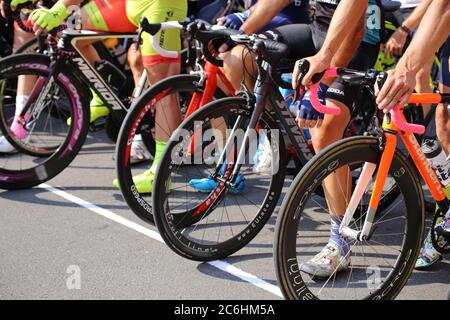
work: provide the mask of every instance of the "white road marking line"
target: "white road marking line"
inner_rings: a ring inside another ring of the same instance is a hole
[[[106,209],[100,207],[68,193],[60,189],[51,186],[47,184],[40,184],[38,187],[46,190],[58,196],[76,204],[102,216],[113,221],[123,225],[137,232],[145,235],[159,242],[165,243],[159,233],[127,219]],[[207,262],[212,266],[220,270],[230,274],[244,281],[280,297],[283,297],[281,292],[278,287],[267,282],[230,264],[228,262],[221,260]]]

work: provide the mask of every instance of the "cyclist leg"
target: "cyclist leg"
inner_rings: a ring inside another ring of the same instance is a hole
[[[242,81],[249,90],[253,90],[257,73],[256,67],[253,54],[248,51],[248,49],[242,46],[235,46],[232,50],[222,55],[224,61],[223,72],[238,91],[241,86]],[[286,25],[264,33],[264,37],[287,44],[291,49],[288,58],[292,59],[296,59],[315,54],[317,51],[312,38],[312,34],[310,26],[305,24],[296,24],[294,25]],[[253,168],[253,172],[261,174],[268,173],[271,169],[271,163],[272,155],[268,140],[264,136],[260,136],[258,147],[254,156],[255,164]],[[209,192],[215,188],[217,183],[210,177],[199,179],[192,179],[189,183],[192,188],[198,191],[205,192]],[[239,190],[231,190],[236,193],[244,189],[240,186]],[[226,143],[222,140],[221,148]],[[221,136],[226,137],[225,133]]]
[[[348,167],[342,167],[334,173],[328,176],[324,181],[323,186],[331,222],[330,235],[328,243],[321,252],[307,262],[301,265],[301,270],[308,273],[313,274],[321,273],[326,274],[330,274],[336,271],[341,271],[346,269],[350,263],[350,245],[347,239],[339,234],[339,227],[348,204],[352,188],[352,181],[349,169]],[[346,127],[351,118],[353,104],[356,97],[356,93],[354,89],[338,78],[330,86],[326,94],[326,101],[327,105],[334,105],[340,107],[341,111],[340,115],[336,116],[325,115],[322,123],[320,127],[310,129],[313,146],[317,153],[332,143],[342,139]],[[362,43],[357,50],[352,60],[348,65],[349,68],[363,70],[367,70],[375,64],[378,53],[378,46],[366,43]],[[336,57],[331,65],[347,65],[348,57],[344,52],[341,57]],[[351,45],[347,47],[347,54],[353,52]],[[359,36],[354,35],[355,39]]]
[[[161,156],[172,133],[181,123],[181,113],[178,96],[174,94],[164,98],[156,103],[155,130],[155,137],[156,147],[154,159],[151,168],[147,171],[133,178],[137,189],[140,193],[148,193],[152,192],[153,178]],[[177,0],[168,2],[163,0],[153,0],[145,2],[136,0],[132,1],[127,1],[127,15],[134,25],[138,26],[141,18],[146,17],[151,23],[155,23],[167,21],[183,21],[187,14],[187,0]],[[143,64],[147,72],[149,84],[152,85],[161,80],[180,73],[180,55],[176,58],[170,58],[164,57],[158,54],[151,44],[149,35],[144,34],[141,49]],[[158,34],[160,46],[166,50],[180,52],[181,48],[180,30],[170,29],[162,31]]]
[[[448,107],[440,103],[436,108],[435,120],[436,122],[436,131],[437,137],[442,147],[448,156],[450,152],[450,119]],[[442,255],[434,248],[431,237],[431,230],[429,230],[425,238],[418,258],[415,267],[417,269],[427,269],[442,259]],[[445,44],[442,52],[441,67],[439,71],[438,77],[440,88],[439,88],[442,93],[450,93],[450,38],[448,38]],[[450,228],[450,224],[449,213],[447,213],[447,217],[446,229]],[[445,189],[447,197],[450,199],[450,186]],[[436,222],[437,225],[445,223],[445,219],[441,219]],[[445,244],[445,240],[441,238],[439,245],[444,246]],[[434,226],[429,227],[433,228]]]
[[[141,77],[144,71],[144,68],[141,54],[137,47],[137,43],[133,43],[130,47],[127,54],[128,64],[129,64],[133,74],[133,79],[136,87],[138,85]]]
[[[130,22],[126,16],[126,0],[111,0],[107,2],[99,0],[91,1],[80,9],[81,22],[83,29],[88,30],[115,32],[134,32],[137,28]],[[101,61],[100,57],[92,44],[99,40],[83,40],[77,43],[77,46],[87,61],[93,66],[95,66],[96,62]],[[100,118],[106,117],[110,111],[104,104],[101,98],[92,90],[91,91],[93,98],[90,103],[91,113],[91,117],[90,121],[93,122]]]
[[[450,123],[449,119],[450,117],[447,108],[442,104],[437,107],[436,112],[436,130],[437,136],[442,146],[446,152],[446,154],[450,154]],[[440,91],[443,93],[450,93],[450,37],[444,46],[442,54],[441,67],[439,74]]]
[[[15,116],[11,127],[11,131],[21,136],[25,133],[23,128],[19,125],[17,121],[18,117],[27,103],[29,95],[34,85],[35,81],[35,76],[18,76],[17,86],[15,108]],[[15,22],[14,27],[13,52],[15,51],[23,44],[34,37],[33,33],[24,32]],[[8,142],[5,137],[1,136],[0,139],[0,153],[11,153],[16,151],[14,147]]]
[[[290,52],[288,58],[295,59],[300,59],[315,54],[317,50],[312,38],[312,32],[310,26],[305,24],[295,24],[291,25],[287,25],[262,33],[266,37],[287,44],[290,49]],[[224,61],[224,65],[223,69],[226,76],[231,81],[235,88],[241,88],[241,82],[244,78],[247,87],[252,91],[255,80],[256,72],[256,67],[254,63],[254,57],[242,46],[236,46],[229,52],[223,55]]]

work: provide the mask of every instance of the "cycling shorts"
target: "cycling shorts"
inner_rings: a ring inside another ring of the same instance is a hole
[[[121,33],[134,32],[138,29],[141,18],[145,17],[152,23],[157,23],[169,21],[184,21],[187,14],[187,0],[173,0],[169,1],[165,0],[96,0],[90,2],[83,7],[96,30]],[[143,41],[141,48],[143,59],[143,63],[147,66],[164,62],[180,61],[180,57],[173,59],[160,56],[153,47],[150,41],[150,36],[144,32],[142,39]],[[181,46],[180,30],[170,29],[158,33],[160,47],[166,50],[180,52]]]
[[[312,25],[299,24],[283,26],[265,33],[267,37],[287,44],[290,49],[288,59],[300,59],[315,55],[320,49],[325,39],[326,33],[320,30],[315,29]],[[365,71],[373,67],[377,58],[379,50],[379,45],[373,45],[363,41],[356,51],[348,67],[357,70]],[[342,103],[348,107],[351,113],[354,113],[353,104],[357,95],[357,90],[349,85],[340,78],[337,78],[329,88],[326,95],[327,99],[332,99]]]
[[[450,87],[450,36],[446,41],[442,50],[441,65],[441,67],[438,74],[438,78],[439,82],[448,87]]]

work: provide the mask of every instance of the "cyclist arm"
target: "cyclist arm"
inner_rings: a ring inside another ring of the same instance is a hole
[[[419,27],[417,32],[410,45],[394,70],[388,72],[388,78],[378,95],[377,100],[378,108],[387,113],[396,105],[402,105],[407,102],[415,86],[416,78],[416,74],[420,69],[435,53],[450,34],[450,30],[447,25],[450,21],[450,0],[433,0],[425,14]]]
[[[399,27],[394,33],[389,40],[386,45],[386,53],[392,53],[397,56],[401,56],[404,47],[409,34],[401,28]],[[422,0],[422,2],[418,5],[407,19],[402,24],[411,30],[415,30],[419,25],[429,6],[433,0]]]
[[[327,35],[323,45],[319,52],[314,56],[307,58],[310,63],[310,70],[304,78],[302,84],[309,86],[312,84],[311,79],[314,74],[321,72],[327,69],[331,66],[332,60],[342,46],[348,36],[354,34],[361,21],[361,17],[365,14],[368,4],[368,0],[360,0],[356,1],[352,0],[342,0],[337,7],[335,11],[328,29]],[[295,83],[299,73],[298,64],[296,64],[293,73],[293,88],[297,87]]]
[[[422,0],[420,4],[416,7],[409,17],[402,23],[411,30],[415,30],[419,25],[428,8],[433,0]]]
[[[273,18],[287,6],[293,1],[291,0],[260,0],[250,9],[251,13],[249,17],[243,24],[240,29],[244,31],[245,33],[250,34],[254,33],[261,29],[265,26],[269,24]]]

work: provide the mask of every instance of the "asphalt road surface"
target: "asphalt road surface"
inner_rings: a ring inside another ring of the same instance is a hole
[[[155,227],[140,220],[128,208],[119,191],[113,188],[112,181],[115,176],[115,163],[112,159],[114,147],[101,132],[90,136],[82,151],[69,168],[46,184],[29,190],[15,191],[0,191],[0,299],[236,299],[278,299],[282,298],[277,286],[272,255],[272,244],[276,213],[260,234],[245,248],[227,259],[206,263],[199,263],[183,259],[168,249],[159,236]],[[415,272],[398,299],[445,299],[450,277],[450,263],[445,259],[429,271]]]

